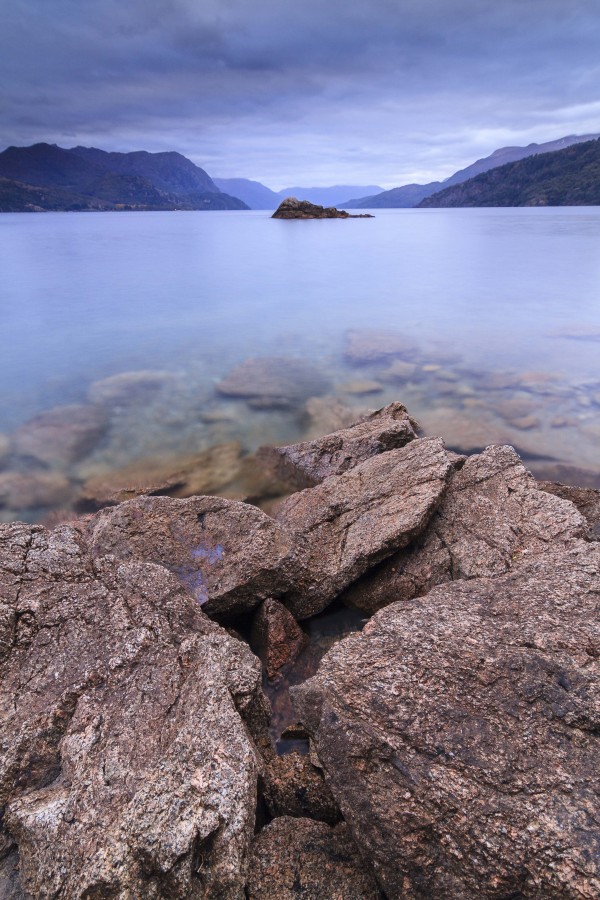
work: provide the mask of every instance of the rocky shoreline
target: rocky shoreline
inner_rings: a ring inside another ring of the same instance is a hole
[[[173,497],[142,495],[52,529],[20,523],[0,524],[0,896],[4,898],[179,897],[285,900],[299,895],[311,898],[593,898],[600,893],[598,807],[599,693],[600,491],[535,481],[511,446],[493,446],[469,456],[449,452],[440,438],[424,437],[404,407],[396,402],[333,434],[257,454],[265,478],[287,486],[288,495],[267,513],[250,503],[211,496]],[[369,617],[364,629],[334,643],[307,680],[290,689],[295,713],[282,730],[293,751],[279,756],[270,734],[272,712],[263,687],[289,677],[306,647],[308,625],[332,604],[344,603]]]

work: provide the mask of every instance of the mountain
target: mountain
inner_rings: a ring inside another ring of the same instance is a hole
[[[449,186],[461,183],[477,175],[508,163],[520,160],[537,154],[556,151],[600,137],[600,133],[581,136],[572,135],[541,144],[532,143],[524,147],[512,146],[500,148],[487,157],[480,159],[441,182],[434,182],[422,185],[410,184],[388,190],[374,196],[368,196],[350,200],[340,205],[350,208],[404,208],[417,206],[426,198]]]
[[[280,195],[259,182],[241,178],[214,178],[213,181],[219,189],[240,199],[247,204],[250,209],[260,210],[264,209],[267,210],[276,209],[281,201]]]
[[[354,196],[363,197],[382,191],[380,187],[371,185],[367,186],[336,185],[331,187],[290,187],[278,192],[279,199],[285,199],[289,196],[327,207],[334,206],[344,206],[340,201],[343,197]]]
[[[101,210],[124,209],[153,210],[188,209],[247,209],[243,202],[220,191],[204,171],[179,154],[152,154],[146,153],[114,154],[92,148],[76,148],[69,150],[43,143],[28,147],[10,147],[0,154],[0,211],[61,210]]]
[[[600,139],[577,143],[557,151],[538,154],[494,168],[462,183],[447,188],[423,200],[420,204],[420,208],[445,207],[502,207],[600,205]]]

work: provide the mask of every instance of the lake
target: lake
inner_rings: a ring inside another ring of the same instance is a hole
[[[374,219],[273,221],[268,212],[164,212],[0,214],[0,305],[3,341],[0,362],[0,520],[40,520],[97,507],[114,471],[125,469],[125,486],[138,465],[161,490],[184,496],[191,488],[233,496],[260,496],[265,490],[250,458],[260,444],[297,440],[341,425],[394,399],[404,402],[428,434],[441,434],[452,448],[470,451],[494,442],[513,443],[536,474],[600,487],[600,208],[376,210]],[[246,358],[275,361],[250,365],[234,373]],[[185,475],[165,476],[162,463]],[[217,390],[224,378],[228,393]]]

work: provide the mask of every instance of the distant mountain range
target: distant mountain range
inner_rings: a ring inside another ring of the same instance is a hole
[[[244,202],[221,191],[204,170],[196,166],[187,158],[176,152],[150,153],[144,151],[128,153],[110,153],[94,148],[76,147],[68,150],[44,142],[28,147],[10,147],[0,154],[0,211],[89,210],[135,209],[140,210],[170,210],[175,209],[232,210],[249,209]]]
[[[450,186],[462,183],[480,174],[507,164],[542,153],[558,151],[573,145],[599,138],[600,133],[581,136],[572,135],[553,141],[540,144],[533,143],[523,147],[506,147],[496,150],[490,156],[480,159],[441,182],[434,182],[422,185],[418,184],[410,184],[388,190],[376,195],[366,196],[357,196],[340,204],[343,208],[405,208],[418,206],[424,199]]]
[[[351,193],[365,195],[383,191],[381,187],[372,185],[366,186],[359,186],[339,185],[328,187],[308,187],[294,186],[275,192],[259,182],[241,178],[231,178],[227,179],[213,178],[214,182],[220,189],[242,199],[251,209],[276,209],[283,200],[290,196],[324,206],[339,206],[342,197],[346,197]]]
[[[541,153],[494,168],[462,183],[447,187],[420,202],[420,208],[443,207],[493,207],[554,206],[600,205],[600,140],[594,140],[575,144],[553,152]]]

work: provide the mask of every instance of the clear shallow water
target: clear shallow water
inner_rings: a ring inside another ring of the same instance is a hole
[[[177,377],[160,404],[149,398],[110,410],[110,428],[82,460],[60,465],[75,488],[95,471],[107,471],[143,456],[197,452],[223,440],[240,439],[246,453],[268,440],[298,439],[308,424],[302,406],[291,410],[250,410],[244,402],[216,397],[213,385],[246,357],[293,355],[315,362],[330,380],[329,393],[357,410],[400,398],[429,431],[441,429],[451,445],[473,446],[509,439],[526,453],[599,473],[600,351],[600,208],[544,209],[380,210],[368,220],[279,221],[262,212],[8,214],[0,215],[0,301],[2,348],[0,359],[0,431],[9,436],[33,415],[60,404],[85,402],[91,383],[119,372],[164,369]],[[387,375],[392,358],[352,367],[343,356],[345,332],[353,327],[402,332],[419,344],[409,361],[417,367],[409,378]],[[10,450],[4,440],[4,471],[28,470],[37,465]],[[371,394],[355,393],[355,381],[376,380],[382,388]],[[17,514],[2,498],[5,519]],[[18,517],[39,515],[37,510],[18,510]]]

